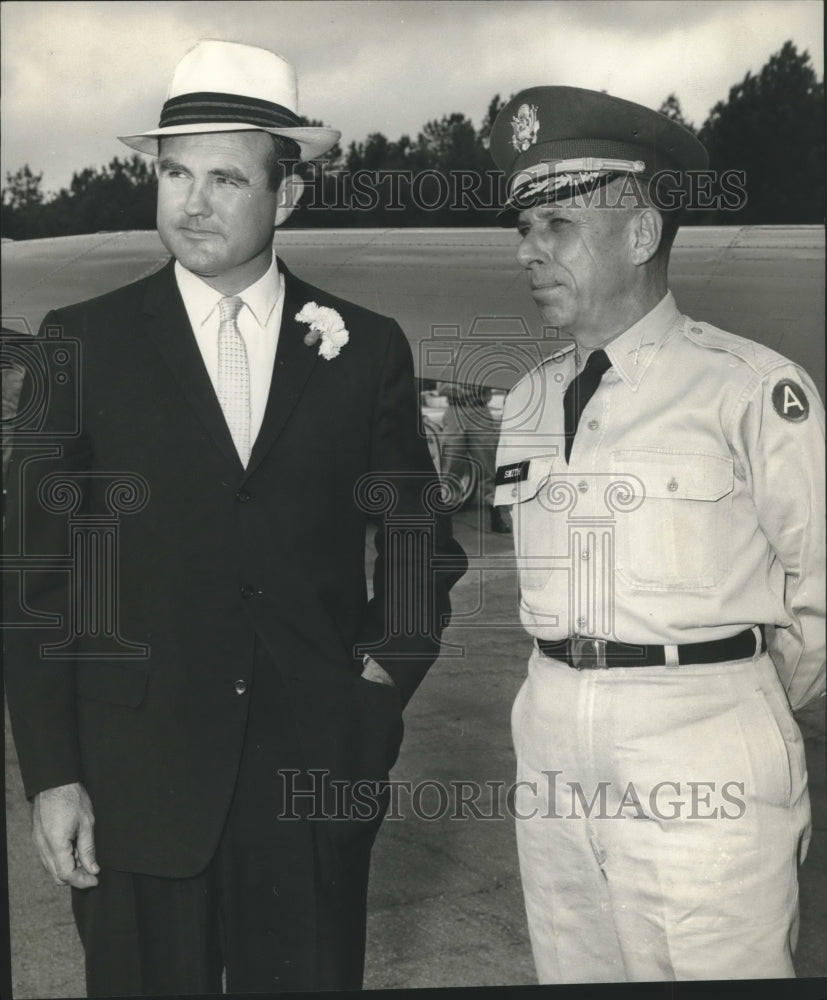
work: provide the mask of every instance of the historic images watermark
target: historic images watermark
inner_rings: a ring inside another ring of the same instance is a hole
[[[430,168],[422,170],[346,170],[323,160],[301,166],[303,187],[302,206],[306,211],[403,213],[412,209],[427,213],[446,211],[498,213],[507,199],[505,177],[500,171],[463,169],[447,171]],[[631,175],[622,176],[610,195],[604,185],[576,196],[578,207],[629,208],[639,206],[642,191],[650,204],[662,211],[708,212],[713,211],[738,212],[746,206],[748,197],[746,172],[742,170],[696,170],[681,172],[664,168],[642,183]],[[524,190],[520,193],[521,175],[517,174],[510,184],[516,209],[536,203],[538,181],[535,167],[525,178]],[[567,205],[566,195],[557,195],[558,204]]]
[[[643,785],[630,781],[620,787],[607,780],[588,786],[578,780],[565,780],[561,770],[544,770],[542,781],[515,781],[454,779],[447,781],[425,778],[416,782],[400,779],[349,781],[333,778],[328,770],[312,769],[305,773],[287,768],[278,772],[282,790],[277,815],[278,820],[374,821],[384,814],[387,821],[414,819],[422,821],[571,820],[606,820],[651,819],[664,822],[675,821],[739,820],[746,814],[746,782],[734,779],[721,782],[711,780],[667,778]]]
[[[325,163],[310,163],[303,177],[304,186],[303,205],[309,211],[371,212],[377,210],[400,213],[412,208],[427,212],[444,210],[459,211],[471,209],[479,211],[493,211],[498,209],[502,196],[502,175],[495,171],[460,170],[445,172],[436,169],[414,170],[340,170]]]

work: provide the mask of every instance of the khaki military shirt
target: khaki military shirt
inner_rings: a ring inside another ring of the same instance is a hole
[[[497,457],[496,505],[512,505],[522,622],[531,634],[550,641],[580,634],[630,643],[679,644],[724,638],[759,623],[768,625],[770,653],[795,708],[825,691],[825,546],[824,407],[808,374],[775,351],[680,314],[670,292],[649,314],[605,347],[612,364],[582,414],[568,465],[564,456],[563,393],[584,360],[570,344],[521,380],[507,396]]]

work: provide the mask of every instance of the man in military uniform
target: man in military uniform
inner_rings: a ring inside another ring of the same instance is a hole
[[[681,314],[667,285],[667,267],[685,171],[706,169],[707,151],[687,129],[647,108],[600,93],[566,87],[537,87],[514,96],[494,122],[490,149],[509,182],[505,219],[515,219],[522,237],[517,254],[544,322],[559,331],[559,350],[517,384],[506,400],[497,459],[496,504],[512,507],[522,622],[535,639],[526,679],[513,705],[512,728],[518,760],[517,839],[528,921],[538,976],[542,982],[791,977],[798,918],[797,868],[806,853],[811,824],[802,738],[790,711],[824,694],[824,409],[808,374],[774,351]]]

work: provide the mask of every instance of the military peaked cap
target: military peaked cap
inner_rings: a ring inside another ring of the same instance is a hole
[[[495,119],[490,136],[490,152],[497,166],[505,173],[507,181],[506,213],[513,217],[514,211],[540,203],[548,203],[597,186],[623,174],[631,174],[646,182],[665,171],[681,174],[688,170],[706,170],[709,156],[703,144],[685,127],[662,114],[644,106],[600,92],[567,86],[540,86],[521,91],[508,102]]]

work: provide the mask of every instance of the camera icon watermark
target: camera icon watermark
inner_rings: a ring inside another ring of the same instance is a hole
[[[9,331],[4,327],[2,340],[3,408],[3,439],[18,444],[27,444],[45,440],[62,441],[80,435],[81,393],[80,365],[82,348],[77,338],[67,337],[59,325],[47,326],[41,336]]]

